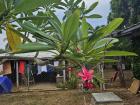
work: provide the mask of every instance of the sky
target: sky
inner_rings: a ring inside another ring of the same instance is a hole
[[[87,21],[90,22],[94,27],[104,25],[108,24],[107,23],[107,18],[110,11],[110,1],[112,0],[98,0],[99,1],[99,3],[95,9],[92,13],[94,13],[99,14],[103,17],[99,19],[91,19]],[[96,0],[85,0],[86,2],[87,7],[89,7],[89,4],[90,6],[93,2],[98,1]]]
[[[86,4],[87,9],[92,3],[93,3],[97,1],[99,1],[99,3],[97,7],[95,9],[91,14],[93,13],[98,14],[99,14],[103,17],[102,18],[98,19],[91,19],[87,20],[88,22],[92,24],[93,27],[104,25],[108,24],[107,23],[107,18],[110,11],[110,1],[112,0],[84,0]],[[0,33],[0,49],[4,48],[6,42],[3,42],[3,40],[5,37],[5,32],[3,32],[2,35]],[[63,14],[62,11],[60,11],[56,13],[58,17],[62,17]]]
[[[112,0],[84,0],[86,4],[86,8],[87,8],[92,4],[97,1],[99,1],[99,3],[95,9],[93,9],[95,10],[90,13],[93,14],[98,14],[102,16],[102,18],[98,19],[89,19],[88,22],[92,24],[92,26],[96,27],[97,26],[106,25],[107,23],[107,18],[110,11],[110,1]],[[62,18],[63,14],[64,15],[63,11],[58,10],[57,13],[56,13],[59,18]]]

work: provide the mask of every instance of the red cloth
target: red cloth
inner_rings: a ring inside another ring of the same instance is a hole
[[[25,68],[25,61],[20,61],[19,64],[19,73],[24,74]]]

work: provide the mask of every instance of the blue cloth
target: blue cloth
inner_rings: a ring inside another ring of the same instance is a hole
[[[13,85],[12,84],[11,80],[6,76],[2,77],[0,77],[0,94],[3,93],[10,93],[12,90]]]
[[[52,66],[48,65],[47,66],[48,73],[53,72],[54,68]]]

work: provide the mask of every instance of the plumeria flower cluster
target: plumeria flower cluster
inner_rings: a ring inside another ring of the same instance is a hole
[[[78,75],[82,80],[83,84],[83,88],[89,90],[87,89],[92,89],[94,87],[92,81],[94,74],[94,70],[93,69],[89,70],[84,66],[82,66],[82,71],[78,73]]]

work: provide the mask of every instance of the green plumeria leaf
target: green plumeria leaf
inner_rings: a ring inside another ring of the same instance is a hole
[[[102,18],[102,16],[97,14],[91,14],[93,15],[85,16],[87,18]]]
[[[137,56],[137,54],[132,52],[122,51],[104,51],[106,52],[99,53],[99,55],[112,56]]]
[[[98,35],[100,35],[100,37],[104,37],[110,34],[119,27],[121,23],[122,23],[124,19],[120,18],[117,18],[112,21],[106,26],[100,29],[95,33]]]
[[[41,6],[43,6],[49,4],[49,3],[55,1],[53,0],[16,0],[15,6],[15,10],[13,12],[16,14],[22,12],[27,12],[31,10],[35,9]]]
[[[35,43],[30,43],[22,44],[16,47],[21,50],[17,51],[19,52],[13,52],[16,53],[23,53],[27,52],[25,53],[30,52],[43,51],[47,51],[53,49],[47,45],[39,43],[33,42]]]
[[[75,32],[76,34],[77,29],[78,31],[79,25],[80,11],[81,10],[76,10],[66,21],[64,25],[64,31],[63,29],[64,39],[65,41],[70,40],[73,36]]]
[[[96,2],[92,4],[88,9],[84,11],[84,14],[88,14],[90,12],[95,9],[95,8],[98,4],[98,2]]]

